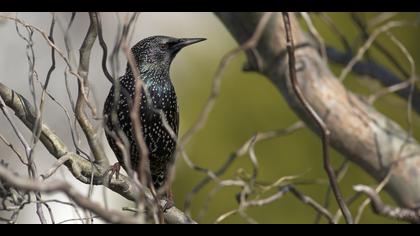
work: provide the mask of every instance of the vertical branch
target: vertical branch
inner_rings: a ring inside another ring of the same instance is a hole
[[[128,36],[130,28],[137,18],[138,13],[134,13],[130,20],[126,19],[123,32],[121,39],[121,46],[124,52],[134,77],[135,81],[135,91],[132,103],[132,107],[130,109],[130,118],[132,122],[134,130],[134,136],[136,143],[140,150],[139,157],[139,164],[137,172],[141,187],[149,187],[151,191],[155,204],[152,204],[153,214],[154,219],[156,222],[163,223],[163,212],[159,210],[159,201],[156,195],[156,192],[154,188],[150,170],[149,151],[143,135],[142,125],[140,117],[140,105],[143,99],[147,102],[151,102],[152,101],[146,86],[141,78],[140,71],[132,53],[128,45]],[[145,208],[144,204],[146,199],[145,191],[141,191],[138,200],[138,204],[139,212],[142,212]]]
[[[339,183],[343,178],[347,172],[349,166],[349,162],[346,158],[346,160],[344,160],[336,172],[337,178],[337,182]],[[325,193],[324,201],[323,206],[328,209],[330,204],[331,186],[328,186],[328,187]],[[319,223],[321,219],[321,214],[318,213],[315,218],[315,224],[319,224]],[[350,205],[350,204],[347,200],[347,204]]]
[[[305,21],[310,33],[311,33],[314,38],[318,41],[317,43],[319,44],[320,52],[321,57],[325,60],[326,63],[328,63],[328,59],[326,50],[325,41],[322,37],[318,31],[315,27],[311,19],[310,15],[306,12],[301,12],[301,15],[304,20]]]
[[[81,127],[84,132],[90,148],[91,149],[96,163],[103,166],[108,165],[108,161],[105,156],[104,150],[97,130],[93,126],[86,115],[84,109],[85,105],[88,105],[95,116],[96,111],[90,104],[88,100],[89,88],[88,76],[90,61],[90,56],[93,45],[97,37],[98,30],[97,29],[98,22],[95,14],[89,12],[90,24],[87,33],[79,51],[80,54],[78,71],[77,72],[81,78],[78,82],[78,94],[75,111],[77,119]],[[88,197],[92,196],[93,186],[92,185],[94,177],[92,173]],[[87,223],[92,223],[92,217],[91,212],[87,211],[88,219]],[[94,166],[92,162],[92,167]]]
[[[19,30],[18,23],[19,22],[15,21],[15,25],[17,34],[26,42],[26,54],[28,62],[29,67],[28,76],[30,92],[32,96],[33,102],[36,105],[37,101],[36,97],[35,78],[38,78],[38,75],[35,69],[35,54],[33,46],[34,45],[33,38],[33,34],[34,32],[32,28],[28,26],[25,26],[28,35],[26,38]],[[40,129],[38,121],[41,117],[41,113],[38,107],[35,106],[35,111],[36,119],[35,124],[32,130],[32,141],[30,146],[25,147],[27,160],[28,166],[27,164],[28,175],[34,179],[38,177],[37,169],[36,164],[33,159],[33,155],[35,147],[38,141],[40,133]],[[42,201],[40,192],[35,192],[36,204],[36,212],[42,224],[46,224],[47,222],[44,215],[41,201]],[[45,204],[47,207],[49,205]]]
[[[45,105],[45,96],[47,92],[46,91],[48,87],[49,83],[52,73],[55,69],[56,64],[55,57],[55,52],[54,48],[51,48],[51,65],[47,73],[45,84],[42,86],[43,88],[41,96],[41,99],[38,111],[37,118],[35,122],[35,131],[36,131],[33,143],[34,143],[34,145],[38,142],[41,132],[40,124],[42,123],[42,117]],[[53,35],[54,33],[55,19],[55,14],[53,13],[50,27],[49,38],[52,43],[54,43],[54,39]]]
[[[323,12],[319,14],[320,17],[324,22],[330,29],[334,36],[338,37],[341,42],[342,46],[345,48],[346,52],[350,53],[352,52],[352,48],[346,36],[342,33],[334,22],[326,13]]]
[[[112,83],[114,82],[114,78],[113,77],[109,72],[107,66],[107,57],[108,51],[106,43],[103,37],[102,25],[100,13],[97,12],[93,14],[96,17],[97,21],[97,25],[98,37],[100,45],[103,51],[102,62],[102,69],[107,79]]]
[[[289,73],[291,81],[292,87],[296,95],[304,109],[310,116],[315,122],[318,127],[322,132],[322,141],[323,157],[324,167],[327,173],[330,183],[331,187],[333,191],[338,204],[345,218],[346,222],[352,224],[353,220],[350,212],[346,204],[338,185],[334,170],[330,162],[329,147],[329,140],[330,132],[328,128],[320,116],[316,112],[309,104],[306,100],[301,91],[298,84],[296,73],[296,64],[295,60],[293,39],[290,21],[289,16],[287,12],[282,12],[286,34],[287,45],[286,45],[288,54],[289,62]]]
[[[88,102],[85,98],[88,91],[89,84],[88,81],[88,76],[90,60],[90,56],[93,45],[97,37],[97,19],[94,13],[89,13],[90,21],[90,25],[87,33],[80,49],[79,50],[80,54],[79,63],[78,73],[83,80],[78,80],[78,94],[75,111],[77,119],[81,127],[84,132],[95,159],[95,162],[103,166],[108,165],[108,160],[106,159],[104,149],[99,135],[97,131],[89,120],[84,110],[85,106]]]
[[[102,57],[102,70],[106,78],[113,84],[114,90],[114,96],[113,103],[112,112],[109,118],[116,129],[114,130],[109,130],[105,124],[104,127],[105,131],[108,135],[112,136],[115,141],[117,146],[121,152],[123,156],[124,164],[126,166],[126,170],[129,177],[134,181],[134,174],[131,167],[131,163],[129,155],[130,144],[126,136],[122,130],[120,126],[117,113],[120,96],[120,92],[123,92],[126,97],[129,98],[129,93],[125,88],[121,88],[119,79],[116,79],[115,74],[111,75],[107,67],[108,49],[105,41],[103,37],[101,14],[96,11],[95,16],[97,18],[98,26],[97,24],[99,42],[103,52]],[[128,101],[128,107],[131,108],[131,101]],[[116,174],[117,180],[119,175],[118,170]]]

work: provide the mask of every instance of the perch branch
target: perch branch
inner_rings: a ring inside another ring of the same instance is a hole
[[[104,174],[106,170],[98,165],[92,165],[91,162],[77,154],[69,151],[66,145],[46,124],[42,123],[40,140],[46,148],[55,158],[59,159],[66,155],[70,155],[69,160],[64,163],[64,164],[73,175],[77,179],[82,182],[88,184],[90,183],[90,178],[93,173],[93,184],[98,185],[102,184],[111,190],[130,200],[134,200],[134,187],[128,179],[124,175],[120,175],[118,180],[114,177],[109,181],[102,181],[109,178],[108,174]],[[16,116],[26,125],[28,129],[32,130],[35,120],[34,109],[28,101],[22,96],[9,88],[0,82],[0,95],[4,100],[6,105],[14,111]],[[187,218],[184,213],[175,207],[173,207],[164,213],[165,222],[173,224],[196,223]],[[147,197],[151,200],[153,199],[150,193],[146,193]]]

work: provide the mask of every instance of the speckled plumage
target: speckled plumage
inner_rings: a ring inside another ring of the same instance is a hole
[[[166,117],[169,125],[176,135],[178,135],[179,121],[179,114],[176,93],[169,74],[172,60],[181,48],[196,42],[202,41],[204,39],[178,39],[165,36],[153,36],[140,41],[131,49],[139,69],[141,78],[150,95],[151,101],[148,103],[143,89],[142,94],[141,104],[133,104],[140,107],[140,112],[139,116],[141,120],[144,141],[148,147],[151,173],[154,187],[158,189],[165,183],[169,166],[174,160],[174,154],[176,147],[176,143],[170,135],[169,131],[164,127],[161,117],[157,111],[161,110]],[[120,86],[127,91],[130,96],[129,100],[125,95],[126,93],[121,91],[116,108],[117,121],[114,125],[110,118],[114,108],[115,88],[113,85],[105,102],[103,114],[108,131],[106,137],[120,164],[125,168],[123,157],[114,140],[109,132],[115,131],[119,126],[127,138],[130,144],[130,159],[133,170],[137,171],[140,151],[136,141],[134,131],[130,117],[129,101],[131,103],[135,93],[135,79],[129,65],[127,65],[126,73],[119,78]]]

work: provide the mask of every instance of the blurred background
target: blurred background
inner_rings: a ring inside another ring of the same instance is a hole
[[[217,170],[232,152],[236,150],[256,132],[274,130],[287,127],[299,120],[285,102],[281,95],[269,81],[259,74],[241,72],[245,57],[242,53],[228,67],[223,77],[221,93],[205,126],[186,147],[191,160],[199,166]],[[177,37],[205,37],[208,41],[184,49],[173,62],[171,76],[177,93],[180,110],[180,135],[184,134],[196,120],[210,93],[212,79],[222,56],[237,45],[220,21],[211,13],[150,13],[140,13],[132,39],[131,45],[146,37],[154,35],[165,35]],[[255,147],[260,166],[258,180],[262,183],[273,183],[282,176],[301,175],[298,180],[302,183],[298,188],[322,204],[327,187],[326,176],[322,169],[321,140],[308,129],[301,129],[294,134],[258,143]],[[26,56],[26,42],[17,35],[14,21],[0,21],[0,81],[30,99],[28,76],[28,64]],[[290,194],[274,203],[261,207],[248,208],[247,213],[260,223],[313,223],[316,213],[308,206],[303,204]],[[220,215],[238,207],[235,196],[241,189],[233,187],[221,189],[209,203],[207,194],[216,186],[212,182],[195,197],[192,203],[192,213],[193,219],[205,204],[209,204],[208,212],[200,219],[200,223],[213,223]],[[111,85],[104,76],[100,66],[102,54],[99,44],[95,43],[91,60],[89,78],[98,112],[102,113],[102,105]],[[176,177],[173,188],[176,206],[182,210],[185,197],[204,175],[189,168],[181,157],[177,161]],[[73,149],[67,118],[59,106],[48,100],[45,110],[44,121]],[[405,101],[394,95],[389,95],[375,102],[375,107],[407,129],[407,106]],[[51,63],[50,48],[38,33],[34,33],[35,66],[40,79],[44,81]],[[341,183],[343,194],[348,197],[354,194],[352,186],[356,184],[372,185],[376,183],[370,176],[355,165],[351,164]],[[52,76],[48,90],[71,112],[71,108],[64,84],[64,66],[61,59],[57,59],[57,67]],[[420,61],[419,29],[411,26],[391,30],[407,48],[416,61]],[[78,49],[85,35],[89,22],[88,13],[78,13],[70,31],[73,56],[78,59]],[[381,88],[377,82],[360,76],[350,75],[345,81],[346,87],[358,94],[368,95]],[[347,13],[327,13],[350,43],[360,33]],[[105,191],[108,207],[118,210],[133,203],[101,187],[95,187],[93,199],[103,203],[103,191]],[[104,37],[109,49],[115,43],[118,21],[116,13],[102,13]],[[311,14],[314,23],[327,44],[343,50],[339,39],[316,14]],[[19,13],[18,17],[48,32],[51,20],[51,13]],[[48,170],[55,160],[42,145],[37,145],[35,157],[39,174]],[[23,175],[28,173],[10,150],[0,141],[0,159],[10,164],[10,168]],[[239,157],[222,178],[234,178],[239,168],[251,174],[252,166],[248,156]],[[378,39],[408,71],[409,64],[404,56],[388,37],[381,35]],[[71,207],[50,203],[57,222],[77,217]],[[4,116],[0,115],[0,133],[25,153]],[[18,223],[39,223],[33,203],[25,207],[18,219]],[[52,178],[65,179],[86,194],[89,187],[75,180],[64,167]],[[373,214],[369,206],[362,218],[362,223],[398,223]],[[397,70],[377,51],[369,50],[371,57],[398,75]],[[420,117],[413,111],[413,135],[420,141]],[[55,30],[55,42],[64,52],[63,31],[58,26]],[[392,20],[414,20],[419,16],[414,13],[401,13],[394,16]],[[60,24],[65,28],[72,13],[55,13]],[[332,150],[333,163],[337,168],[344,160],[342,155]],[[247,223],[244,219],[236,215],[226,219],[223,223]],[[77,85],[74,77],[68,77],[73,97],[77,95]],[[16,120],[23,134],[30,140],[32,134]],[[67,200],[63,194],[47,195],[43,198]],[[342,67],[331,63],[331,68],[336,75],[340,74]],[[360,13],[364,19],[375,17],[378,13]],[[121,75],[126,62],[122,52],[120,56]],[[354,213],[364,198],[360,198],[351,208]],[[394,204],[385,192],[381,195],[387,203]],[[106,144],[112,164],[117,161]],[[332,198],[332,209],[337,209]],[[12,15],[16,13],[1,13]],[[416,65],[417,72],[420,67]]]

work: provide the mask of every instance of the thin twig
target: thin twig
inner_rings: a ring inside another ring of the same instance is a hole
[[[296,75],[296,69],[295,60],[293,39],[291,26],[289,16],[287,12],[282,12],[286,32],[287,44],[287,48],[289,59],[289,74],[292,86],[295,93],[304,109],[310,116],[315,123],[322,132],[322,143],[323,153],[324,167],[327,173],[330,183],[331,187],[333,191],[338,204],[344,215],[347,223],[353,223],[352,217],[350,212],[345,202],[341,192],[338,185],[334,170],[330,162],[329,149],[329,138],[330,132],[327,126],[322,119],[310,105],[306,100],[301,91],[298,85],[298,81]]]
[[[368,21],[366,25],[367,25],[368,28],[372,28],[394,17],[399,13],[397,12],[384,12],[380,14],[379,14],[373,18]]]
[[[333,35],[338,36],[341,42],[347,53],[351,53],[352,52],[352,48],[346,36],[342,33],[334,22],[326,13],[322,12],[318,15],[320,15],[320,17],[327,25],[331,30],[333,33]]]
[[[215,223],[219,223],[229,217],[235,214],[243,212],[243,210],[249,207],[259,207],[270,204],[282,198],[286,193],[290,192],[299,200],[303,203],[308,205],[314,209],[317,212],[326,217],[329,223],[334,224],[333,216],[329,211],[320,204],[310,197],[304,194],[298,190],[291,184],[280,187],[278,192],[266,198],[248,201],[241,202],[242,208],[235,209],[228,212],[218,217]]]
[[[392,21],[376,29],[370,36],[363,45],[364,46],[360,47],[356,54],[353,58],[348,64],[342,71],[339,77],[339,81],[343,81],[352,69],[352,68],[358,61],[362,59],[363,56],[370,47],[375,40],[380,34],[389,30],[393,28],[405,26],[415,26],[416,24],[417,23],[402,21]]]
[[[372,43],[372,47],[373,46],[380,51],[386,59],[397,68],[404,77],[408,77],[408,72],[404,69],[400,63],[392,54],[389,50],[378,41],[374,40]],[[363,40],[368,40],[369,38],[369,33],[367,29],[366,24],[361,18],[358,13],[350,13],[351,16],[356,25],[359,29],[361,33],[361,36]]]
[[[62,192],[69,196],[76,204],[85,209],[88,209],[96,214],[106,221],[113,223],[139,223],[132,217],[128,217],[116,211],[108,210],[104,209],[97,203],[93,202],[79,193],[76,189],[67,183],[62,181],[44,182],[28,179],[16,176],[6,168],[0,165],[0,179],[15,187],[23,190],[49,193],[58,192]]]
[[[127,37],[129,32],[130,26],[127,25],[133,23],[133,21],[128,21],[126,17],[125,27],[128,31],[124,31],[121,40],[121,46],[123,50],[135,79],[135,91],[132,103],[133,104],[130,110],[130,118],[133,125],[136,143],[140,151],[139,154],[139,164],[137,172],[139,181],[141,186],[146,186],[150,188],[156,204],[152,204],[154,219],[158,219],[158,223],[163,223],[163,218],[162,211],[155,209],[160,209],[159,204],[152,181],[149,159],[149,150],[145,141],[142,129],[141,119],[139,119],[141,99],[146,99],[146,101],[144,102],[151,101],[149,93],[142,79],[138,66],[132,53],[128,45]],[[137,203],[140,212],[145,211],[145,195],[144,191],[140,191],[140,194]],[[159,217],[155,216],[159,213]]]
[[[403,81],[401,78],[391,71],[384,66],[375,61],[371,59],[359,60],[352,68],[352,72],[358,75],[367,76],[380,82],[382,85],[388,87],[378,91],[377,94],[373,94],[368,98],[369,102],[373,103],[376,99],[387,94],[396,92],[395,93],[402,98],[407,100],[409,96],[410,92],[410,88],[408,88],[411,82],[407,81]],[[335,63],[342,65],[346,65],[354,58],[354,54],[342,52],[330,46],[327,46],[327,53],[329,60]],[[420,115],[420,91],[414,86],[413,97],[413,107]],[[417,77],[416,82],[420,81]]]
[[[306,12],[301,12],[301,14],[305,22],[308,27],[309,31],[318,42],[319,43],[320,53],[321,57],[325,60],[326,63],[328,63],[328,59],[326,51],[325,41],[320,34],[314,25],[309,14]]]
[[[201,130],[206,122],[211,111],[220,92],[221,82],[223,74],[226,68],[230,63],[237,55],[243,51],[248,50],[254,48],[257,44],[263,32],[271,17],[272,13],[268,12],[263,15],[260,20],[251,38],[237,48],[234,49],[229,52],[222,58],[215,74],[213,78],[213,83],[211,93],[206,103],[197,120],[194,124],[186,133],[181,139],[181,147],[185,146],[189,141],[194,134]]]
[[[355,191],[364,193],[371,199],[372,203],[372,207],[375,212],[380,215],[388,217],[392,219],[400,220],[418,224],[420,221],[420,210],[394,207],[391,207],[383,203],[381,199],[375,190],[367,186],[361,185],[357,185],[353,187]]]
[[[205,185],[212,179],[217,178],[218,174],[211,171],[206,168],[204,168],[197,166],[191,161],[183,150],[186,145],[195,134],[204,127],[209,115],[213,108],[220,91],[221,83],[223,76],[223,74],[227,67],[233,59],[243,51],[254,48],[257,44],[263,32],[271,17],[272,13],[269,12],[264,14],[261,18],[252,36],[248,40],[238,47],[225,54],[221,60],[213,78],[213,83],[211,93],[204,107],[195,123],[185,134],[178,143],[176,154],[181,153],[185,161],[189,167],[197,171],[202,172],[207,174],[207,177],[198,184],[193,189],[187,196],[184,203],[184,208],[187,215],[190,215],[190,204],[194,195]],[[222,167],[219,175],[222,174],[225,168]],[[230,159],[234,159],[237,157],[229,158]],[[232,162],[228,160],[228,164]]]
[[[26,163],[23,159],[22,153],[21,155],[18,150],[15,148],[13,144],[8,141],[5,137],[2,137],[4,136],[0,134],[0,141],[1,139],[4,143],[6,145],[15,153],[20,161],[23,165],[28,165],[28,163]]]
[[[273,131],[258,133],[250,138],[242,145],[238,149],[228,156],[226,160],[217,171],[213,171],[207,170],[207,175],[195,185],[191,191],[187,195],[185,199],[184,205],[184,209],[187,215],[191,214],[190,213],[190,209],[193,197],[197,194],[212,180],[219,181],[218,177],[224,174],[234,162],[237,158],[244,155],[249,152],[249,148],[252,140],[256,137],[256,142],[267,140],[290,134],[305,127],[304,122],[299,121],[284,129]]]
[[[340,183],[340,182],[343,178],[347,172],[349,166],[349,162],[347,159],[343,161],[341,165],[336,172],[337,178],[337,182]],[[325,193],[324,202],[323,206],[327,209],[329,208],[330,202],[331,186],[329,186],[328,185],[327,190]],[[317,224],[320,222],[321,218],[321,214],[319,212],[316,216],[315,220],[315,224]]]
[[[39,175],[45,180],[46,179],[47,179],[53,175],[58,169],[59,168],[71,158],[71,155],[67,154],[58,159],[48,171],[44,174]]]

